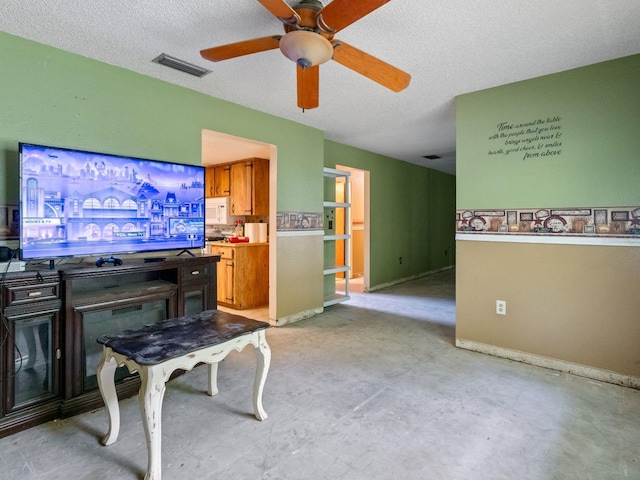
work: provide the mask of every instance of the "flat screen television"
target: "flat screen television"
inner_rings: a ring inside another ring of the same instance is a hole
[[[205,167],[48,146],[20,143],[20,239],[22,259],[45,259],[74,256],[100,256],[130,253],[191,249],[205,247]]]

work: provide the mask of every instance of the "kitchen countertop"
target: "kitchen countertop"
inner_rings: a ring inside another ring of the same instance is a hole
[[[268,242],[261,243],[253,242],[240,242],[236,243],[221,241],[214,241],[210,242],[207,242],[208,245],[213,246],[237,247],[248,247],[255,246],[268,245]]]

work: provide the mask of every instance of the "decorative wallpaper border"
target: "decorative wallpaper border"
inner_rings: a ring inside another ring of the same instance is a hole
[[[492,233],[563,236],[562,235],[597,237],[619,237],[623,236],[634,237],[640,237],[640,206],[634,207],[597,207],[575,208],[545,208],[494,210],[456,210],[456,231],[468,233]]]
[[[301,231],[324,230],[323,213],[315,212],[276,212],[276,231]]]

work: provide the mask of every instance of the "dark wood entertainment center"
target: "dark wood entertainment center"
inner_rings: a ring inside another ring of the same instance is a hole
[[[193,257],[169,256],[161,261],[145,262],[143,258],[124,259],[124,264],[97,267],[95,262],[61,264],[55,270],[30,268],[23,272],[8,272],[1,283],[0,306],[2,310],[2,321],[0,325],[0,438],[52,419],[71,416],[103,405],[94,374],[103,350],[96,340],[98,336],[140,326],[173,317],[192,314],[217,308],[216,271],[219,255],[203,255]],[[140,384],[137,375],[132,376],[124,369],[116,374],[118,394],[121,398],[136,394]]]

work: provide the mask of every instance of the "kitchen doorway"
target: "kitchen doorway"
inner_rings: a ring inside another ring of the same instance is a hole
[[[351,204],[350,213],[347,225],[344,214],[339,216],[336,210],[336,234],[345,233],[350,234],[348,253],[349,251],[349,259],[344,258],[345,245],[336,244],[336,265],[343,265],[346,259],[351,267],[350,271],[345,273],[349,276],[349,290],[353,292],[367,292],[369,288],[369,276],[370,226],[369,188],[370,172],[342,165],[336,165],[336,169],[350,172],[349,180],[350,184],[349,193],[351,199],[344,199],[344,184],[336,183],[336,201],[346,201]],[[340,276],[336,273],[336,292],[345,292],[345,278],[344,273]]]
[[[227,311],[259,320],[266,321],[276,318],[276,246],[277,238],[275,234],[276,216],[277,180],[276,176],[277,168],[277,146],[246,138],[231,135],[219,132],[202,129],[202,147],[201,152],[202,164],[206,167],[252,158],[261,158],[269,160],[269,214],[266,219],[259,218],[261,222],[265,220],[268,225],[269,261],[269,274],[268,278],[269,292],[269,300],[267,305],[249,309],[240,310],[228,309],[222,306],[217,307],[221,310]],[[273,226],[273,234],[270,227]]]

